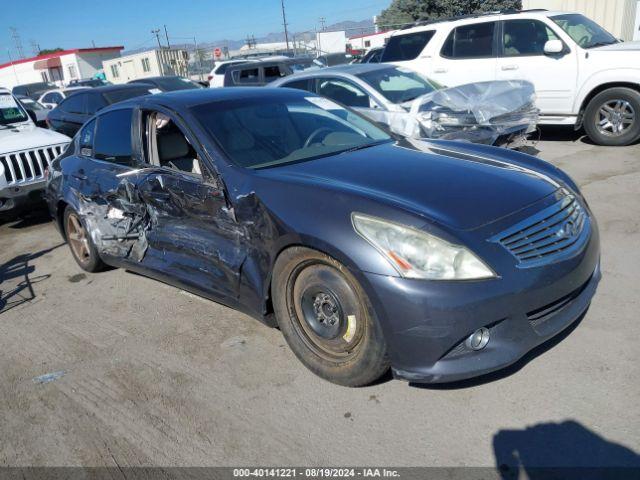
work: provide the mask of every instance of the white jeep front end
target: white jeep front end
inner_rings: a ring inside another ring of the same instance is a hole
[[[20,208],[40,201],[42,192],[45,186],[45,171],[56,157],[64,152],[71,140],[69,137],[50,130],[40,128],[35,125],[26,111],[9,91],[0,88],[0,214],[14,212]]]

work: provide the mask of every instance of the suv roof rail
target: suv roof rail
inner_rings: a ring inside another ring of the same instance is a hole
[[[487,16],[506,14],[514,14],[530,12],[538,12],[547,11],[549,10],[540,8],[538,9],[533,9],[519,10],[511,9],[472,14],[461,15],[424,21],[417,21],[411,24],[405,25],[400,29],[403,30],[420,26],[425,26],[435,24],[467,19],[480,18]]]

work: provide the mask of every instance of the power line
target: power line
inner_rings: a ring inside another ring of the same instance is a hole
[[[20,36],[16,28],[14,27],[10,27],[9,30],[12,38],[14,42],[15,47],[19,57],[21,58],[25,58],[25,57],[21,41]]]

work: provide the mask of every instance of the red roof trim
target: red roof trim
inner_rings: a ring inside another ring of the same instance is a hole
[[[95,53],[107,51],[113,51],[115,50],[120,51],[124,49],[124,46],[114,46],[110,47],[82,48],[65,50],[57,52],[50,53],[29,58],[16,60],[2,64],[0,64],[0,69],[14,65],[25,63],[34,62],[40,60],[44,60],[52,58],[60,57],[64,55],[81,53]]]
[[[374,33],[357,35],[349,37],[348,38],[349,40],[354,39],[369,37],[373,36],[386,34],[392,32],[392,30],[388,30],[386,31],[385,31]]]

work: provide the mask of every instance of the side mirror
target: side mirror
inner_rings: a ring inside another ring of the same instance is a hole
[[[544,48],[544,53],[548,55],[553,55],[562,53],[564,50],[564,45],[561,40],[550,40],[545,43]]]

